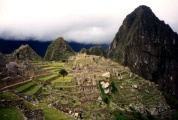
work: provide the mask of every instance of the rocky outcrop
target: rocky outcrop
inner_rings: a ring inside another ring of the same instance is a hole
[[[27,43],[26,45],[22,45],[17,49],[13,52],[11,53],[12,55],[13,56],[19,60],[34,60],[32,61],[37,60],[42,60],[42,58],[30,47]]]
[[[58,38],[49,45],[44,58],[46,60],[55,60],[59,61],[58,60],[60,61],[68,59],[69,57],[75,54],[75,52],[73,50],[68,44],[62,37],[60,37]]]
[[[178,52],[178,37],[177,33],[173,32],[169,25],[165,24],[164,21],[160,21],[155,15],[149,7],[145,6],[140,6],[134,10],[131,14],[127,15],[115,37],[110,46],[108,52],[108,56],[114,59],[124,65],[128,66],[132,71],[141,76],[149,80],[156,82],[159,86],[160,89],[165,91],[170,94],[175,95],[178,99],[178,56],[176,55]]]

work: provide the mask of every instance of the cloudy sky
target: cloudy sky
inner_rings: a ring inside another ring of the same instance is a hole
[[[0,0],[0,37],[3,37],[5,39],[13,39],[22,40],[31,38],[45,41],[46,40],[53,40],[61,36],[68,41],[74,41],[84,43],[110,43],[113,39],[115,35],[122,23],[125,17],[140,5],[145,5],[149,6],[159,19],[170,25],[173,30],[178,33],[178,18],[177,14],[178,10],[178,0]]]

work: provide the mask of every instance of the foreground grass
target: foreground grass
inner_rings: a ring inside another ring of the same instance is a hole
[[[45,120],[73,120],[71,117],[60,111],[53,108],[46,107],[48,106],[45,104],[40,104],[40,105],[43,109],[44,114],[45,116]]]
[[[24,120],[22,114],[19,109],[18,109],[15,107],[10,107],[6,108],[0,108],[0,120]]]

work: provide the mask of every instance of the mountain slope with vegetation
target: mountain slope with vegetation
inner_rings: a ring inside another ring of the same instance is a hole
[[[80,52],[81,53],[85,53],[89,55],[93,55],[102,56],[106,57],[107,56],[106,52],[103,48],[102,46],[94,46],[88,49],[82,48]]]
[[[60,37],[58,38],[49,45],[45,54],[44,59],[46,60],[50,60],[50,61],[54,60],[58,61],[67,60],[70,56],[75,55],[75,52],[73,50],[68,44],[62,37]]]
[[[26,44],[27,45],[22,45],[17,49],[13,52],[11,54],[16,58],[19,60],[33,60],[31,61],[38,60],[42,60],[42,59],[30,46]]]
[[[110,46],[108,52],[108,56],[117,61],[123,65],[127,66],[135,73],[142,76],[146,79],[156,82],[161,90],[163,90],[172,95],[175,95],[178,99],[178,80],[177,82],[178,76],[178,55],[177,57],[178,49],[178,35],[166,24],[158,19],[149,7],[145,6],[139,6],[130,14],[124,19],[123,23],[120,28]]]

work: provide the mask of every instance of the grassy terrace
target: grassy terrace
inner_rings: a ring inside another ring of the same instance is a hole
[[[28,82],[30,83],[24,84],[14,89],[15,92],[18,93],[23,91],[35,85],[37,83],[32,82]]]
[[[76,87],[76,85],[64,86],[56,85],[54,86],[56,89],[61,88],[72,88]]]
[[[26,109],[30,110],[34,110],[39,109],[39,107],[35,106],[28,102],[24,100],[23,102],[23,106],[24,105]]]
[[[71,82],[73,78],[71,77],[63,77],[65,78],[62,77],[59,77],[51,82],[53,83],[54,83],[54,84],[58,82]]]
[[[0,120],[24,120],[23,116],[20,110],[15,107],[8,107],[6,108],[0,108]]]
[[[8,92],[0,92],[0,99],[11,100],[20,99],[19,96],[16,95]]]
[[[64,65],[64,63],[61,63],[57,62],[55,63],[51,63],[50,66],[55,67],[63,67]]]
[[[50,70],[57,69],[61,69],[63,67],[55,67],[52,66],[43,68],[45,70]]]
[[[26,92],[25,94],[29,95],[33,95],[42,87],[40,85],[36,85],[36,86]]]
[[[46,81],[57,76],[57,74],[54,74],[40,78],[37,79],[41,81]]]
[[[45,104],[40,104],[40,105],[43,109],[45,117],[46,120],[73,120],[71,117],[60,111],[53,108],[46,107],[48,106]]]
[[[50,94],[52,93],[48,90],[46,89],[43,89],[41,94],[45,95]]]

